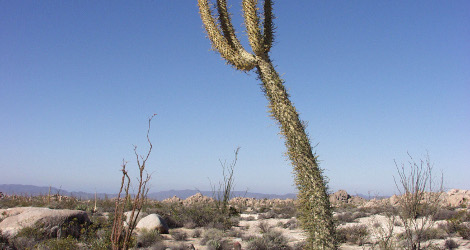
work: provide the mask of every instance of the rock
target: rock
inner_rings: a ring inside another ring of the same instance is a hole
[[[329,199],[331,204],[336,205],[343,203],[348,203],[348,200],[351,196],[344,190],[340,190],[330,195]]]
[[[350,203],[356,205],[361,205],[365,203],[366,201],[365,199],[359,196],[353,196],[348,199],[348,203]]]
[[[124,215],[126,219],[123,224],[124,224],[125,227],[128,227],[129,224],[132,211],[126,211],[128,212],[124,212]],[[137,215],[137,212],[136,210],[134,213],[134,218],[136,218],[136,215],[137,217],[137,221],[138,221],[143,218],[145,214],[141,212],[140,212],[138,216]]]
[[[169,232],[169,228],[167,224],[163,218],[160,215],[156,214],[150,214],[139,221],[136,226],[136,229],[140,230],[144,229],[149,230],[157,230],[161,234],[168,234]]]
[[[179,197],[175,196],[171,197],[173,198],[168,198],[162,201],[162,202],[167,203],[174,203],[183,204],[183,199],[182,201]]]
[[[184,205],[188,205],[189,206],[197,203],[201,204],[202,203],[210,203],[215,201],[214,199],[206,196],[204,196],[200,193],[198,193],[185,199],[183,202]]]
[[[389,201],[390,205],[395,206],[397,206],[399,202],[399,197],[395,194],[389,198]]]
[[[0,223],[0,230],[5,237],[9,238],[14,237],[23,227],[39,227],[52,237],[56,237],[59,232],[63,234],[73,234],[80,233],[75,231],[81,224],[90,223],[90,221],[86,212],[79,210],[73,210],[63,209],[59,210],[46,208],[30,207],[15,207],[17,208],[0,209],[0,213],[3,219]],[[61,230],[64,224],[74,221],[74,223],[70,223],[68,228],[65,228],[65,233]]]
[[[453,189],[449,191],[448,190],[447,195],[445,195],[446,206],[447,205],[451,207],[461,207],[463,206],[470,207],[470,190],[465,190]]]

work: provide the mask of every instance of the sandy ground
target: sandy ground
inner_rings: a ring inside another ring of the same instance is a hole
[[[283,235],[288,239],[290,246],[294,246],[297,243],[303,241],[306,237],[299,228],[292,229],[284,228],[280,226],[291,219],[258,219],[259,214],[241,214],[241,219],[238,227],[233,228],[240,235],[245,237],[250,236],[260,236],[262,235],[259,228],[259,223],[265,223],[274,230],[281,231]],[[347,227],[355,225],[366,225],[371,233],[368,242],[375,241],[381,236],[381,232],[386,232],[386,230],[389,220],[386,216],[380,215],[375,215],[367,217],[360,218],[353,222],[342,225],[339,227]],[[190,229],[182,228],[180,229],[173,229],[176,230],[186,232],[188,236],[187,241],[177,241],[173,240],[171,235],[164,235],[166,245],[167,244],[182,244],[186,245],[193,244],[196,249],[208,249],[208,247],[200,244],[201,238],[191,238],[195,230],[199,230],[203,231],[206,230],[202,228]],[[370,244],[361,245],[343,244],[339,248],[344,250],[367,249],[373,249]],[[460,237],[447,238],[452,239],[459,244],[459,247],[454,249],[470,249],[470,241],[463,239]],[[242,249],[246,249],[248,242],[243,240],[242,237],[226,237],[227,240],[241,243]],[[439,240],[433,240],[432,243],[441,249],[444,249],[445,238]],[[404,227],[400,226],[394,226],[393,229],[394,234],[402,233],[404,231]],[[437,221],[435,225],[436,227],[438,223],[445,223]],[[383,231],[380,229],[386,229]],[[251,218],[251,220],[246,220]]]

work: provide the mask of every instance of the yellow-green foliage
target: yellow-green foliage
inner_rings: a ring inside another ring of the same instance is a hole
[[[265,0],[263,6],[263,18],[258,14],[257,0],[243,0],[242,4],[246,30],[251,48],[253,53],[247,52],[242,46],[237,38],[227,10],[227,4],[225,0],[217,0],[218,19],[213,16],[211,10],[211,4],[206,0],[198,0],[200,14],[208,36],[214,49],[230,64],[239,70],[248,71],[256,68],[258,75],[262,82],[263,90],[270,103],[269,107],[271,115],[278,123],[287,148],[287,154],[292,163],[296,174],[295,181],[299,192],[298,196],[299,202],[299,219],[303,228],[308,232],[307,248],[314,249],[336,249],[335,234],[335,229],[332,218],[332,212],[328,198],[326,183],[323,177],[304,127],[295,108],[291,102],[282,80],[272,64],[268,54],[274,41],[273,28],[272,0]],[[264,24],[259,24],[262,19]]]

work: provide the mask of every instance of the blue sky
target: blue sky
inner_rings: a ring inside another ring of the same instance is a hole
[[[147,148],[145,137],[148,117],[157,112],[150,134],[154,147],[146,168],[153,173],[150,192],[174,189],[191,189],[210,190],[210,182],[215,183],[222,178],[219,160],[230,162],[237,146],[241,147],[235,173],[236,190],[281,194],[294,191],[292,168],[284,155],[285,148],[274,121],[268,117],[266,101],[254,72],[246,74],[229,67],[216,52],[210,50],[210,41],[205,37],[195,1],[0,1],[0,184],[26,184],[61,187],[70,191],[118,192],[120,177],[119,169],[123,158],[129,161],[128,167],[135,174],[133,143],[143,155]],[[444,172],[445,188],[470,189],[470,69],[470,1],[276,1],[275,8],[276,39],[271,55],[303,120],[309,121],[308,132],[318,154],[332,191],[344,188],[350,193],[387,195],[396,191],[393,177],[396,173],[394,161],[407,162],[407,152],[419,159],[429,153],[437,173]],[[247,47],[239,1],[229,1],[235,27],[243,43]]]

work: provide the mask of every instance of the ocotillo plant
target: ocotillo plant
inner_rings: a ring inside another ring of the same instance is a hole
[[[206,0],[198,0],[200,15],[214,50],[218,51],[227,62],[237,69],[243,71],[248,71],[255,69],[262,82],[263,90],[270,103],[269,108],[272,117],[277,120],[279,126],[287,148],[287,153],[295,171],[295,181],[298,189],[299,211],[299,219],[302,226],[308,233],[307,248],[314,249],[333,249],[337,247],[335,239],[335,229],[332,218],[332,212],[327,193],[327,185],[317,161],[317,156],[312,152],[312,148],[303,123],[290,100],[282,80],[276,71],[270,59],[269,54],[274,38],[274,28],[273,21],[274,17],[272,11],[273,4],[271,0],[265,0],[263,4],[263,17],[259,15],[257,6],[258,0],[243,0],[242,5],[245,27],[253,54],[245,50],[236,36],[227,7],[226,0],[217,0],[216,8],[218,13],[218,17],[213,16],[210,3]]]

